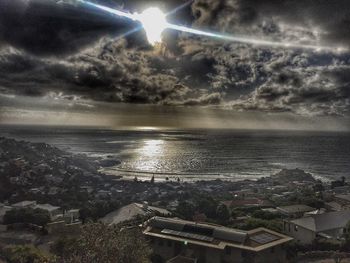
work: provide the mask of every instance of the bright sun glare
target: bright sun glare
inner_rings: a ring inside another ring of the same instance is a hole
[[[166,29],[168,25],[165,14],[158,8],[156,7],[152,7],[147,9],[140,14],[139,13],[138,19],[142,24],[145,30],[147,37],[148,40],[150,44],[154,45],[157,43],[161,42],[162,38],[162,34],[165,29]]]

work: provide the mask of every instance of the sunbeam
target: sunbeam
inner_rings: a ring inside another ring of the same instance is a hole
[[[78,3],[84,4],[117,16],[140,22],[145,30],[149,43],[153,45],[158,42],[161,42],[161,36],[165,29],[170,29],[182,32],[219,39],[221,40],[235,42],[244,43],[253,45],[285,48],[302,49],[317,51],[324,51],[338,53],[347,51],[346,47],[323,46],[315,44],[305,44],[289,42],[274,41],[246,36],[237,36],[219,33],[205,31],[184,26],[169,23],[165,20],[167,15],[172,14],[189,5],[193,1],[189,1],[178,7],[166,14],[165,14],[159,9],[155,7],[148,8],[140,14],[136,13],[130,13],[83,0],[77,0]]]

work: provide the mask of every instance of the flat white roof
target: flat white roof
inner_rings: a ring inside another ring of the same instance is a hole
[[[217,225],[198,223],[174,218],[154,217],[146,223],[146,228],[143,233],[146,235],[166,239],[182,242],[186,242],[206,247],[209,247],[219,249],[225,249],[225,247],[232,247],[240,249],[258,252],[268,248],[273,247],[290,241],[294,238],[290,237],[265,228],[259,228],[248,231],[244,231]]]

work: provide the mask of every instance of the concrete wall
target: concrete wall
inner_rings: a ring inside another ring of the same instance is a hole
[[[243,250],[235,248],[227,248],[224,250],[219,249],[211,248],[190,244],[186,244],[182,242],[170,241],[153,237],[151,240],[151,245],[155,254],[161,256],[164,262],[180,254],[187,257],[197,258],[199,263],[233,263],[231,262],[240,263],[246,262],[259,263],[264,263],[269,262],[282,263],[287,262],[285,249],[281,246],[277,246],[272,249],[267,249],[258,253],[250,252]]]
[[[282,263],[288,262],[287,257],[286,250],[283,245],[281,245],[271,248],[270,248],[258,253],[255,257],[255,259],[254,263],[263,263],[267,262]]]
[[[339,236],[339,238],[343,236],[344,232],[344,229],[342,228],[336,228],[338,229],[333,229],[325,231],[322,232],[324,233],[335,238],[336,240]]]
[[[294,238],[296,242],[300,243],[301,244],[312,244],[314,241],[316,237],[316,233],[312,231],[302,227],[296,225],[290,222],[286,221],[284,221],[284,233]]]

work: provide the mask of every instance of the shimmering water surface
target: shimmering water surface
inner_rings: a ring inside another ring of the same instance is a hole
[[[0,126],[0,135],[37,142],[45,142],[66,150],[76,153],[85,153],[91,156],[112,156],[122,161],[120,165],[105,170],[106,172],[130,178],[136,176],[143,178],[150,178],[154,172],[157,178],[178,177],[186,179],[212,179],[216,178],[231,179],[256,178],[269,175],[283,168],[300,168],[312,173],[317,177],[325,179],[339,178],[343,176],[350,179],[350,133],[265,131],[200,130],[196,131],[171,131],[167,130],[149,131],[122,131],[99,129],[66,128],[58,127],[38,127]]]

